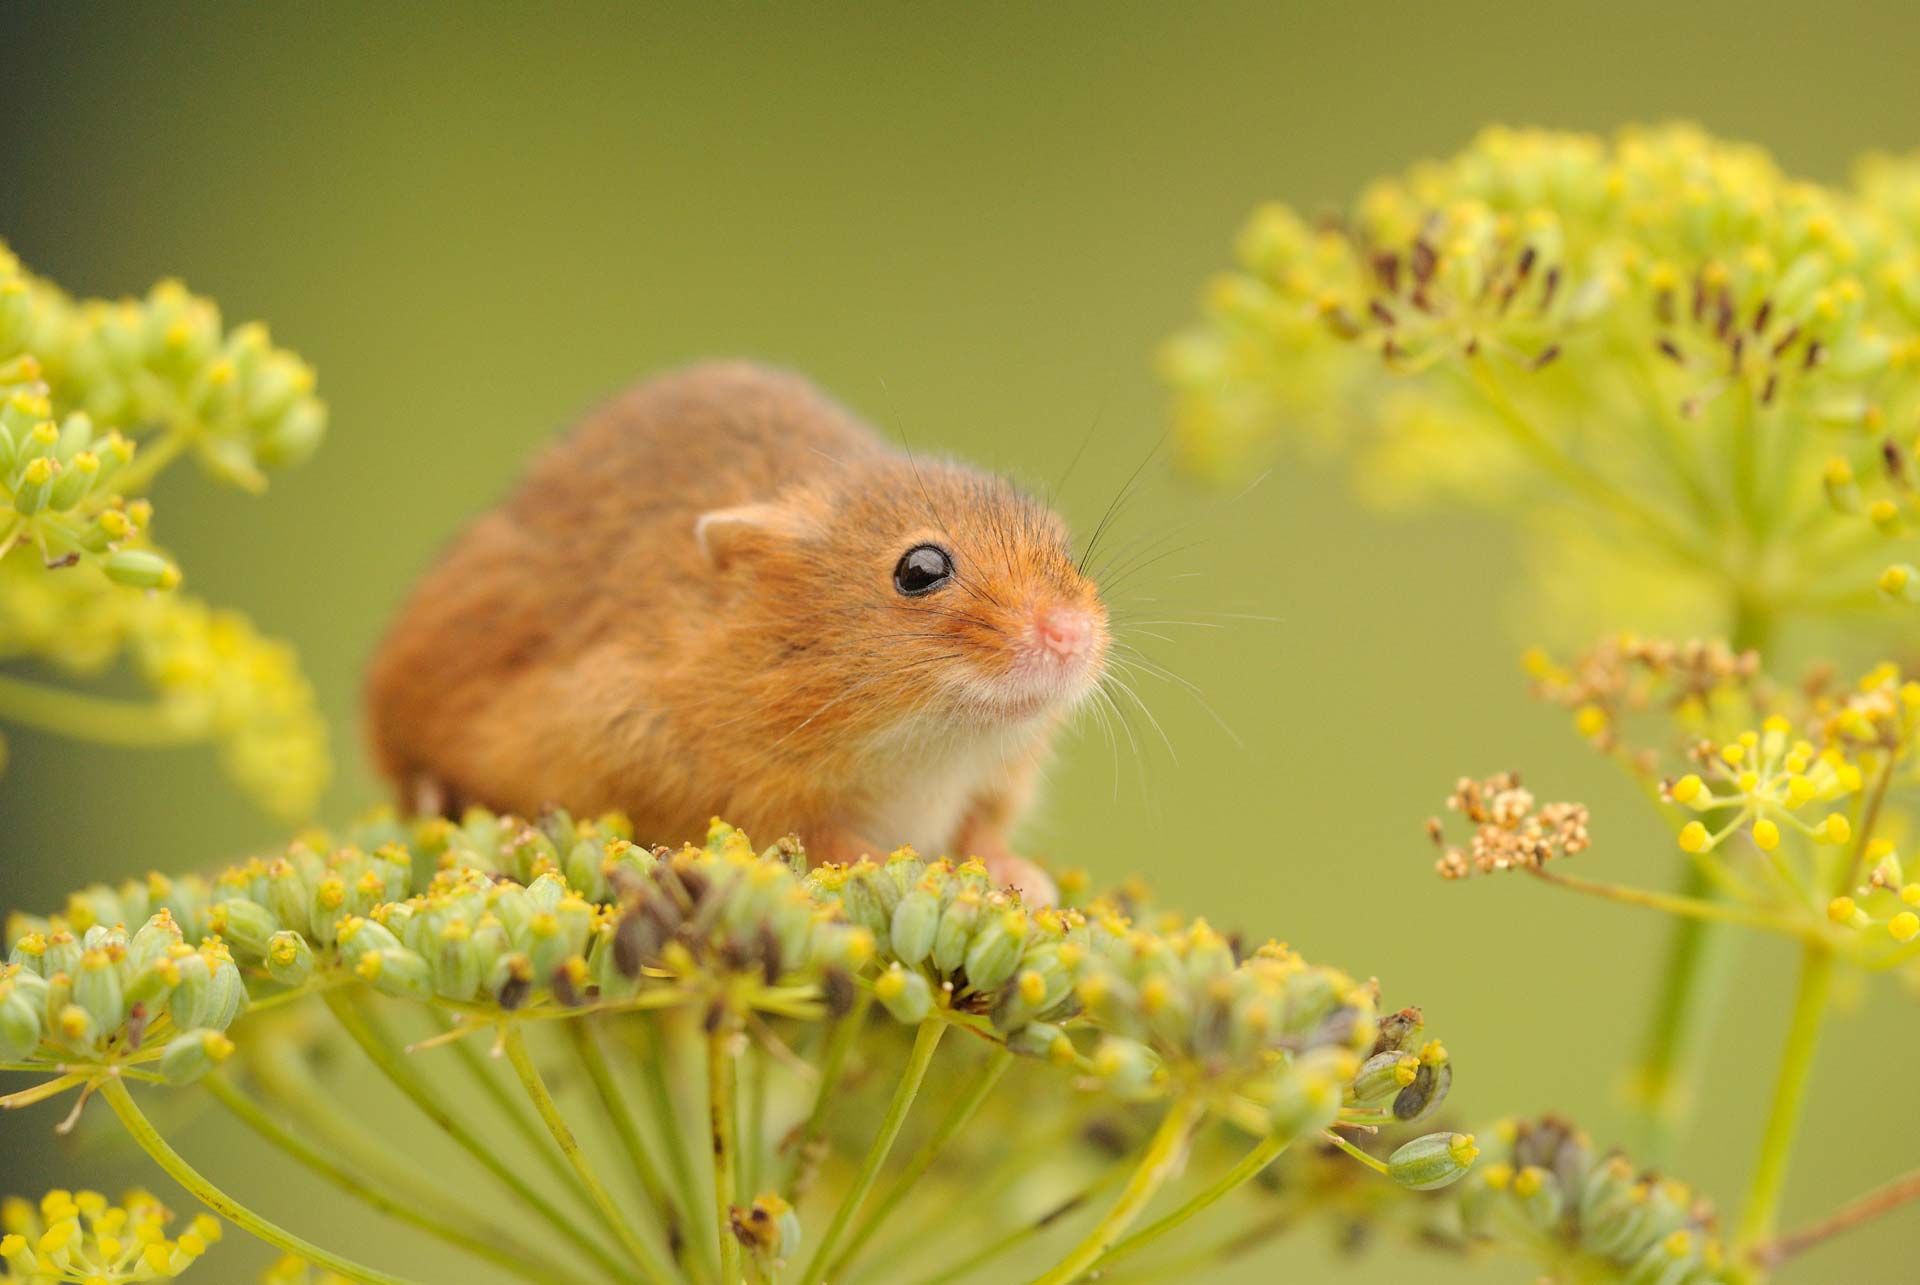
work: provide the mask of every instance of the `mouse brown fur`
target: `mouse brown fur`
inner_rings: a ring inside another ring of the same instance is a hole
[[[472,803],[528,814],[550,806],[628,812],[642,839],[668,841],[697,837],[714,814],[757,834],[798,833],[818,858],[841,861],[911,843],[927,855],[980,856],[998,878],[1045,898],[1046,878],[1007,845],[1061,719],[1099,683],[1110,639],[1097,588],[1076,569],[1062,521],[996,474],[903,453],[799,376],[741,362],[698,365],[642,383],[605,404],[536,458],[507,501],[473,522],[415,588],[375,657],[367,688],[368,725],[379,766],[409,804],[450,811]]]

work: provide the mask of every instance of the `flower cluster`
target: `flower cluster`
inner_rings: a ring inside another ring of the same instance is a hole
[[[1836,684],[1830,671],[1819,668],[1798,684],[1777,683],[1761,670],[1757,654],[1703,641],[1674,643],[1620,635],[1562,664],[1537,651],[1526,659],[1537,695],[1572,710],[1577,732],[1637,775],[1670,811],[1679,848],[1690,856],[1724,900],[1744,906],[1752,925],[1835,945],[1866,968],[1895,968],[1919,958],[1920,884],[1907,880],[1897,845],[1901,817],[1912,808],[1920,730],[1920,684],[1889,663],[1875,666],[1849,687]],[[1666,909],[1722,915],[1676,900]]]
[[[34,549],[49,568],[90,562],[116,583],[141,588],[174,588],[181,578],[178,569],[161,555],[141,546],[140,539],[151,517],[150,505],[117,492],[114,479],[134,459],[134,444],[116,430],[100,433],[86,412],[74,411],[57,423],[37,358],[24,353],[0,365],[0,501],[0,557],[15,543]]]
[[[1451,1060],[1414,1008],[1379,1016],[1377,986],[1310,963],[1276,941],[1248,951],[1207,924],[1155,909],[1137,886],[1072,907],[1029,907],[972,861],[924,860],[912,852],[813,870],[792,838],[756,851],[745,834],[716,820],[700,846],[641,848],[621,817],[579,820],[558,812],[535,823],[474,810],[457,823],[374,817],[341,838],[315,831],[209,877],[150,877],[78,891],[59,915],[8,923],[9,964],[0,985],[0,1063],[48,1077],[6,1101],[19,1106],[75,1088],[104,1093],[125,1120],[136,1110],[119,1082],[191,1083],[253,1045],[271,1059],[290,1037],[275,1010],[320,992],[350,1035],[419,1100],[428,1092],[385,1039],[373,996],[438,1012],[432,1047],[492,1029],[547,1115],[532,1038],[561,1026],[634,1021],[666,1061],[650,1074],[671,1078],[675,1032],[694,1034],[717,1102],[738,1092],[732,1062],[755,1066],[752,1108],[714,1108],[720,1247],[771,1269],[797,1255],[827,1118],[870,1062],[896,1056],[903,1028],[915,1033],[888,1115],[904,1112],[946,1029],[964,1029],[992,1048],[969,1112],[1015,1063],[1038,1080],[1021,1092],[1058,1094],[1063,1118],[1161,1114],[1142,1182],[1162,1183],[1205,1118],[1256,1140],[1256,1160],[1333,1127],[1368,1132],[1417,1124],[1439,1108],[1452,1082]],[[1445,1186],[1470,1170],[1472,1139],[1446,1131],[1404,1144],[1380,1170],[1415,1190]],[[857,1193],[816,1250],[815,1276],[865,1243],[847,1232]],[[1066,1259],[1083,1267],[1102,1256],[1139,1208],[1125,1205]],[[673,1219],[699,1216],[691,1196],[654,1196],[684,1254],[705,1253]],[[785,1130],[739,1135],[738,1118],[791,1112]],[[752,1193],[733,1191],[739,1168],[789,1175]],[[609,1221],[648,1271],[662,1273],[631,1226]],[[798,1047],[822,1059],[820,1067],[774,1074]],[[655,1125],[670,1153],[684,1124],[671,1114]],[[1213,1200],[1264,1167],[1245,1159]],[[258,1091],[278,1095],[284,1078],[262,1067]],[[211,1082],[223,1101],[242,1091],[225,1072]],[[288,1240],[297,1257],[337,1271]],[[911,1195],[922,1165],[893,1199]]]
[[[1503,1121],[1493,1132],[1500,1150],[1468,1176],[1455,1198],[1461,1226],[1469,1240],[1511,1242],[1549,1259],[1574,1278],[1626,1279],[1706,1285],[1732,1279],[1713,1209],[1680,1181],[1638,1171],[1622,1153],[1597,1154],[1585,1134],[1563,1120],[1548,1117],[1533,1121]]]
[[[314,373],[298,356],[273,346],[265,328],[254,323],[227,330],[214,303],[191,294],[177,281],[161,281],[142,299],[78,300],[23,271],[14,255],[0,244],[0,359],[30,353],[40,366],[52,400],[137,437],[178,435],[180,447],[192,449],[206,468],[220,478],[255,490],[265,486],[264,470],[298,462],[311,453],[325,432],[326,411],[313,395]]]
[[[1604,533],[1623,578],[1644,590],[1658,573],[1716,609],[1727,600],[1811,608],[1830,585],[1870,590],[1876,574],[1888,595],[1920,599],[1920,572],[1910,572],[1916,511],[1912,457],[1920,424],[1920,238],[1909,205],[1920,163],[1877,161],[1848,192],[1790,178],[1761,150],[1678,125],[1623,130],[1614,137],[1490,128],[1461,153],[1370,185],[1346,214],[1314,221],[1280,205],[1258,211],[1240,237],[1237,269],[1212,285],[1201,324],[1168,346],[1163,368],[1177,395],[1178,430],[1191,463],[1210,472],[1229,468],[1273,434],[1299,426],[1366,443],[1365,477],[1379,490],[1440,490],[1537,509],[1543,481],[1584,512],[1582,521],[1544,524]]]
[[[8,1285],[51,1285],[55,1282],[100,1285],[168,1279],[181,1275],[221,1238],[221,1224],[209,1215],[195,1216],[189,1228],[171,1240],[166,1233],[175,1216],[148,1193],[132,1191],[116,1206],[98,1192],[57,1190],[47,1193],[37,1206],[13,1197],[0,1204],[0,1281]]]
[[[138,301],[77,301],[27,273],[0,243],[0,659],[34,659],[74,675],[93,675],[123,656],[159,698],[152,706],[106,701],[9,677],[0,690],[0,718],[86,739],[138,745],[215,740],[231,773],[266,806],[285,815],[305,814],[328,774],[324,729],[289,647],[260,638],[244,619],[168,593],[182,578],[177,566],[149,541],[153,506],[141,496],[162,468],[190,449],[217,478],[255,490],[264,484],[264,470],[301,459],[319,442],[325,418],[308,366],[270,343],[259,325],[224,330],[215,306],[168,281]]]
[[[1482,780],[1461,777],[1446,804],[1449,810],[1461,814],[1475,829],[1468,849],[1446,845],[1445,825],[1436,817],[1427,821],[1427,833],[1443,854],[1436,861],[1437,873],[1450,881],[1514,868],[1536,870],[1554,857],[1575,855],[1589,847],[1588,812],[1583,805],[1561,802],[1537,807],[1533,794],[1521,785],[1518,774],[1507,771]]]
[[[190,946],[170,912],[162,907],[131,935],[122,925],[94,926],[78,936],[64,926],[27,932],[11,942],[9,962],[0,970],[0,1062],[25,1060],[110,1062],[133,1067],[154,1067],[168,1082],[183,1083],[199,1077],[232,1054],[233,1044],[224,1033],[247,1005],[248,991],[230,950],[215,936]]]

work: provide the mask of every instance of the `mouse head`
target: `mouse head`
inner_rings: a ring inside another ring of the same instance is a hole
[[[795,492],[773,501],[710,512],[699,520],[696,536],[719,574],[752,576],[756,565],[776,574],[759,578],[780,588],[764,600],[788,619],[811,653],[835,659],[834,673],[872,693],[858,705],[975,724],[1020,722],[1067,710],[1091,694],[1104,672],[1109,641],[1109,618],[1095,586],[1075,565],[1065,524],[1057,515],[1001,477],[952,463],[880,454],[855,466],[828,492]]]

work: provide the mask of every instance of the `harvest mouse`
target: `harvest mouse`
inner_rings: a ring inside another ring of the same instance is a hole
[[[1042,901],[1054,895],[1045,873],[1011,852],[1007,842],[1062,718],[1096,689],[1106,666],[1110,622],[1095,585],[1076,568],[1062,519],[1004,479],[960,464],[904,454],[799,376],[742,362],[702,364],[641,383],[601,407],[535,460],[510,497],[464,532],[414,590],[371,665],[367,712],[378,765],[412,808],[450,812],[472,803],[527,815],[557,805],[581,814],[619,808],[647,840],[696,837],[716,814],[755,834],[797,833],[817,859],[845,861],[910,843],[926,855],[979,856],[995,879]]]

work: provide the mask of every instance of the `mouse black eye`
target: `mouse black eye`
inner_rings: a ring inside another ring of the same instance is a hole
[[[936,545],[926,544],[915,547],[902,556],[894,571],[894,581],[897,591],[905,596],[920,596],[944,586],[956,572],[951,554]]]

